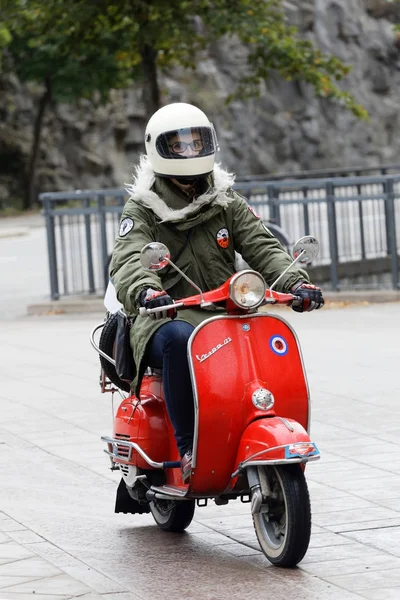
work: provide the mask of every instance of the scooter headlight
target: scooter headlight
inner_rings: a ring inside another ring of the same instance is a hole
[[[238,307],[246,309],[255,308],[261,304],[265,298],[266,286],[264,279],[259,273],[249,270],[238,272],[232,279],[230,285],[230,298]]]

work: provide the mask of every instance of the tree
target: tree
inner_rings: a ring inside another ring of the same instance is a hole
[[[161,104],[161,95],[159,85],[159,72],[165,72],[177,65],[195,69],[199,51],[206,49],[211,43],[226,36],[236,36],[248,49],[249,75],[240,82],[238,88],[226,101],[235,97],[246,98],[259,94],[261,84],[275,71],[284,79],[304,81],[312,86],[316,94],[341,103],[359,118],[367,118],[366,110],[348,93],[340,89],[336,83],[348,75],[351,69],[334,56],[325,55],[309,41],[300,38],[296,28],[287,25],[282,5],[283,0],[175,0],[168,3],[164,0],[115,0],[111,3],[107,0],[69,0],[64,7],[64,11],[79,13],[79,19],[75,24],[75,32],[79,34],[80,39],[91,45],[100,36],[115,35],[118,39],[119,49],[117,55],[120,66],[131,70],[133,80],[140,82],[143,88],[145,103],[149,117]],[[53,0],[42,0],[41,5],[46,5]]]
[[[104,30],[95,38],[80,35],[79,29],[76,25],[80,17],[88,23],[93,15],[90,3],[72,1],[70,6],[64,11],[64,0],[11,0],[3,11],[3,21],[0,31],[0,44],[3,39],[10,65],[22,81],[37,81],[43,85],[43,92],[39,100],[34,126],[32,144],[26,176],[24,201],[23,205],[25,209],[31,207],[36,198],[35,183],[35,174],[44,116],[51,101],[73,102],[82,97],[90,97],[97,90],[105,101],[111,88],[125,87],[130,83],[131,69],[126,69],[125,64],[118,59],[119,40],[112,31]]]
[[[176,65],[195,69],[198,52],[207,48],[210,43],[228,36],[236,36],[248,49],[248,73],[227,101],[235,97],[248,98],[260,93],[261,85],[274,71],[287,80],[295,79],[310,84],[317,95],[339,102],[361,119],[368,117],[365,109],[348,93],[340,89],[337,84],[351,69],[335,57],[325,55],[310,42],[299,37],[295,28],[287,25],[281,0],[135,0],[18,0],[2,0],[8,3],[5,13],[4,28],[12,38],[7,47],[17,74],[23,81],[36,80],[44,85],[44,92],[39,104],[35,127],[35,132],[27,178],[28,183],[25,207],[30,206],[34,197],[34,176],[44,112],[51,100],[71,100],[90,95],[97,89],[105,99],[110,88],[125,87],[131,80],[141,83],[146,108],[149,116],[162,104],[158,75]]]
[[[282,8],[282,0],[177,0],[168,3],[163,0],[114,0],[111,7],[106,1],[86,0],[95,3],[102,18],[107,20],[109,27],[118,28],[121,41],[121,49],[134,70],[134,78],[143,80],[149,115],[160,106],[160,92],[158,82],[158,73],[176,65],[195,68],[197,52],[206,48],[210,43],[226,36],[236,36],[249,50],[248,59],[249,75],[239,83],[238,88],[227,101],[235,97],[247,98],[259,94],[261,83],[274,71],[287,80],[294,79],[304,81],[312,86],[316,94],[340,102],[360,118],[367,118],[366,110],[349,94],[338,87],[336,82],[342,79],[350,72],[350,68],[334,57],[325,55],[310,42],[299,37],[296,28],[288,26]]]

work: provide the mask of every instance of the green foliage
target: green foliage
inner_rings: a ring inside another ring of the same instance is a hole
[[[8,29],[4,26],[6,25],[0,23],[0,48],[4,48],[5,47],[10,43],[12,38],[10,33]]]
[[[177,0],[167,3],[163,0],[115,0],[101,16],[101,21],[119,32],[121,47],[120,57],[135,68],[135,78],[139,78],[143,48],[148,46],[154,49],[158,68],[165,70],[177,64],[195,69],[198,50],[204,49],[217,39],[235,36],[248,48],[248,75],[238,83],[238,87],[227,100],[228,102],[234,98],[247,98],[260,94],[261,83],[276,71],[283,79],[303,81],[311,85],[318,96],[325,97],[344,105],[359,118],[367,118],[367,112],[350,94],[340,89],[337,83],[350,73],[350,68],[334,57],[325,55],[309,41],[300,38],[296,29],[287,25],[280,0]]]
[[[365,118],[367,114],[364,108],[348,93],[340,89],[337,83],[349,74],[350,68],[334,57],[325,55],[310,42],[299,37],[296,29],[287,25],[281,5],[282,0],[133,0],[9,0],[15,11],[9,9],[5,28],[13,35],[8,47],[14,59],[18,73],[22,79],[44,80],[51,78],[55,95],[62,99],[72,99],[81,95],[90,95],[96,88],[105,97],[110,87],[123,87],[133,80],[149,76],[143,70],[145,51],[151,49],[158,69],[166,70],[175,65],[195,69],[197,53],[218,39],[235,36],[248,48],[248,75],[240,82],[228,101],[235,97],[247,98],[259,94],[260,84],[276,71],[283,79],[303,81],[311,85],[317,95],[334,100],[344,105],[358,117]]]
[[[11,41],[12,38],[10,33],[7,27],[2,23],[0,23],[0,70],[1,72],[2,64],[2,59],[3,49],[6,48]]]
[[[14,0],[3,13],[5,17],[5,28],[10,33],[7,42],[7,51],[11,58],[12,66],[22,81],[32,80],[47,83],[51,88],[53,98],[62,101],[73,101],[81,97],[90,97],[94,91],[100,92],[102,99],[107,99],[110,88],[126,87],[131,82],[131,72],[117,58],[119,39],[107,30],[97,31],[97,36],[81,36],[79,21],[81,17],[88,26],[97,8],[89,2],[71,0],[68,4],[61,0]]]
[[[336,101],[346,106],[359,118],[367,118],[367,111],[348,93],[341,90],[335,83],[350,73],[350,67],[343,64],[338,58],[325,55],[309,41],[299,38],[296,28],[287,25],[279,0],[272,0],[268,2],[264,0],[238,0],[231,2],[220,1],[216,3],[221,7],[219,13],[210,12],[205,21],[215,34],[222,33],[228,35],[236,34],[249,50],[248,58],[249,75],[241,81],[237,90],[233,93],[232,97],[249,97],[259,94],[260,84],[268,78],[271,72],[276,71],[283,79],[304,81],[312,86],[316,94]]]

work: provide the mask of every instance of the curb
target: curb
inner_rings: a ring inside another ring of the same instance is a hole
[[[0,230],[0,239],[5,238],[18,237],[26,235],[29,233],[29,228],[8,228]]]
[[[328,292],[324,293],[324,297],[328,303],[342,302],[348,304],[362,303],[373,304],[377,303],[400,302],[400,290],[381,290],[367,290]]]
[[[63,298],[57,301],[45,301],[39,304],[29,305],[26,312],[30,316],[38,316],[64,314],[106,313],[103,301],[103,297],[91,296],[80,296]],[[361,290],[359,291],[328,292],[324,294],[327,307],[346,306],[356,304],[376,304],[392,302],[400,302],[400,291],[394,290]]]
[[[41,316],[46,315],[69,314],[106,313],[106,311],[103,300],[103,297],[84,296],[80,297],[76,297],[64,298],[57,301],[45,301],[38,304],[28,305],[27,310],[28,316]]]

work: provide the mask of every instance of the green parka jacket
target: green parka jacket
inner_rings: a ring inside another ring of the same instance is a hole
[[[129,189],[131,195],[124,208],[111,262],[110,273],[119,300],[129,315],[137,315],[139,292],[149,287],[160,290],[166,290],[174,300],[195,294],[193,287],[171,267],[155,272],[145,270],[140,263],[140,252],[143,246],[154,241],[163,242],[169,248],[172,261],[205,292],[221,285],[235,272],[235,251],[239,252],[251,268],[261,273],[268,284],[272,283],[291,262],[291,258],[276,239],[249,207],[246,200],[233,190],[234,177],[216,165],[213,174],[203,181],[204,190],[192,200],[169,179],[154,176],[146,157],[142,157],[134,183]],[[137,394],[141,376],[146,366],[142,363],[146,346],[153,333],[167,321],[137,317],[133,322],[130,338],[137,370],[137,374],[132,386]],[[299,280],[309,281],[306,271],[293,266],[277,284],[277,291],[288,291]],[[190,309],[179,312],[177,318],[188,322],[195,326],[212,315],[209,310]]]

